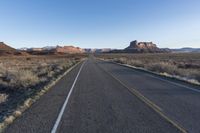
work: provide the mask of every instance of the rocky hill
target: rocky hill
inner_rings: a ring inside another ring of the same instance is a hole
[[[0,42],[0,51],[2,52],[15,51],[17,51],[15,49],[9,46],[3,42]]]
[[[21,55],[25,53],[20,52],[13,48],[3,42],[0,42],[0,56],[4,56],[13,55]]]
[[[137,40],[130,42],[130,44],[127,48],[123,49],[128,52],[144,53],[154,53],[163,52],[163,50],[157,47],[156,44],[155,44],[152,42],[139,42]]]

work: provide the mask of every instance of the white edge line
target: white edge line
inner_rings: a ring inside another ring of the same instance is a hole
[[[85,63],[85,61],[81,66],[81,68],[80,68],[76,77],[69,92],[63,105],[58,116],[54,125],[51,131],[51,133],[56,133],[58,127],[61,120],[63,114],[65,110],[66,106],[68,102],[72,92],[78,78],[83,67]]]
[[[177,86],[185,88],[191,90],[196,91],[194,92],[199,92],[200,94],[200,90],[186,86],[181,84],[170,81],[163,79],[152,75],[148,75],[150,76],[158,79],[172,84]]]
[[[149,72],[151,73],[146,73],[148,76],[161,80],[172,84],[177,86],[185,88],[193,91],[198,92],[200,93],[200,90],[194,88],[188,87],[188,86],[177,83],[167,80],[163,79],[153,75],[151,74],[157,74],[153,72],[146,70],[148,71],[145,70],[143,71]],[[134,69],[134,71],[141,70],[139,69],[125,64],[121,64],[115,63],[119,65],[120,65]],[[160,76],[159,74],[158,76]]]

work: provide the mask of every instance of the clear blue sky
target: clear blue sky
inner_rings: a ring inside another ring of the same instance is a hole
[[[102,48],[106,47],[117,48],[123,48],[127,46],[129,42],[136,39],[140,41],[153,41],[160,47],[168,47],[172,48],[183,47],[200,47],[200,0],[0,0],[0,40],[5,42],[16,48],[25,47],[40,47],[48,45],[73,45],[85,48]]]

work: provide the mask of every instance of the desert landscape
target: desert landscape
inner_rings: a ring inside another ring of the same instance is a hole
[[[38,55],[34,56],[28,55],[30,56],[18,56],[4,57],[0,57],[0,89],[1,87],[0,94],[0,121],[2,121],[7,113],[11,111],[16,108],[19,104],[22,104],[24,100],[30,97],[35,94],[39,91],[44,88],[44,86],[53,81],[60,75],[66,71],[66,70],[74,65],[80,61],[86,56],[82,55],[64,55],[36,56]]]
[[[136,67],[143,68],[150,71],[159,73],[163,75],[178,78],[196,84],[200,84],[200,52],[186,52],[184,51],[180,52],[182,50],[166,49],[161,49],[151,42],[137,42],[137,40],[130,42],[130,45],[126,48],[122,50],[113,50],[107,53],[101,54],[96,54],[96,57],[102,59],[115,62],[118,63],[130,65]]]
[[[167,76],[176,77],[195,84],[199,84],[200,82],[200,53],[158,53],[150,54],[152,53],[147,53],[145,54],[96,54],[96,57],[102,59],[122,64],[126,64],[137,67],[152,71],[152,72],[156,72]]]
[[[159,0],[12,0],[2,0],[0,3],[0,14],[1,18],[0,25],[0,133],[200,133],[200,35],[200,0],[167,0],[163,1]]]
[[[96,61],[97,67],[106,67],[102,69],[107,69],[110,67],[102,66],[103,62],[115,63],[127,66],[136,70],[137,71],[152,72],[153,75],[157,74],[157,75],[166,77],[172,80],[174,79],[186,82],[188,84],[196,86],[196,87],[200,85],[200,54],[198,50],[189,52],[181,49],[158,48],[157,45],[152,42],[139,42],[135,40],[131,42],[129,46],[123,49],[113,49],[109,48],[97,49],[75,47],[71,45],[67,46],[48,46],[41,48],[28,48],[16,49],[11,47],[5,43],[1,42],[0,45],[0,112],[0,127],[3,129],[10,124],[24,112],[28,109],[36,102],[56,84],[61,84],[57,83],[67,71],[83,61],[80,71],[85,62],[92,64]]]
[[[24,104],[27,99],[32,97],[49,85],[49,84],[53,82],[68,69],[76,64],[86,57],[88,56],[83,54],[79,53],[74,54],[72,49],[70,53],[62,53],[58,54],[51,53],[50,55],[44,54],[44,51],[31,52],[21,51],[17,51],[16,49],[12,48],[4,43],[0,43],[0,54],[1,52],[0,61],[0,122],[7,119],[7,116],[11,115],[17,111],[18,115],[22,113],[20,110],[15,110]],[[27,105],[30,106],[31,102]]]

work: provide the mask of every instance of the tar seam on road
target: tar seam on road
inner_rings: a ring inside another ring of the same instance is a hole
[[[85,63],[85,61],[81,66],[75,79],[69,92],[63,105],[58,116],[54,125],[51,131],[51,133],[56,133],[58,127],[61,120],[63,114],[65,110],[66,106],[68,102],[72,92],[78,78],[83,67]]]
[[[146,104],[156,112],[167,121],[170,123],[178,129],[183,133],[187,133],[187,130],[183,128],[184,127],[179,124],[175,122],[163,113],[161,109],[155,104],[147,98],[144,96],[138,91],[132,88],[131,89],[120,80],[114,76],[109,72],[104,69],[98,65],[97,66],[109,75],[114,79],[117,81],[126,88],[133,94]]]

